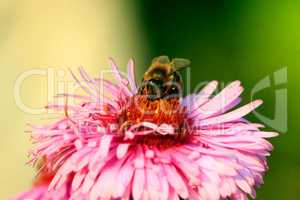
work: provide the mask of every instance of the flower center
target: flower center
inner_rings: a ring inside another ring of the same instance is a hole
[[[140,95],[136,95],[129,101],[126,107],[122,112],[119,119],[120,128],[124,133],[132,126],[144,122],[149,122],[159,126],[163,124],[167,124],[171,126],[174,130],[174,134],[170,135],[169,134],[163,135],[155,132],[150,134],[142,135],[144,136],[135,137],[135,141],[138,143],[145,143],[157,146],[163,142],[164,146],[168,144],[172,145],[175,143],[179,143],[186,139],[186,130],[184,126],[185,113],[185,109],[181,106],[179,100],[176,98],[151,100],[147,99],[147,96]],[[140,127],[138,131],[147,130],[147,128]]]

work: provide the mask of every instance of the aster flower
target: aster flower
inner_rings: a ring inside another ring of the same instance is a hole
[[[63,97],[80,99],[81,103],[73,105],[66,104],[60,105],[49,105],[48,109],[65,110],[66,116],[53,123],[39,126],[32,125],[32,135],[35,145],[31,152],[32,163],[42,162],[38,175],[38,183],[29,191],[21,195],[17,199],[29,198],[34,199],[123,199],[146,200],[201,199],[205,200],[232,199],[246,199],[250,196],[255,199],[255,188],[263,184],[263,175],[267,169],[266,156],[269,156],[273,146],[264,138],[274,137],[278,133],[261,131],[263,125],[249,122],[243,117],[262,104],[262,100],[256,100],[234,110],[232,109],[241,102],[240,95],[243,90],[240,81],[234,81],[217,94],[213,95],[218,83],[214,81],[207,84],[199,93],[191,94],[181,99],[175,98],[166,99],[162,98],[150,99],[143,93],[145,87],[138,87],[135,81],[133,60],[129,60],[126,79],[120,72],[114,61],[110,59],[109,63],[116,79],[116,83],[98,78],[91,78],[81,67],[79,70],[84,83],[81,82],[73,75],[87,95],[64,94]],[[99,96],[103,88],[104,93]]]

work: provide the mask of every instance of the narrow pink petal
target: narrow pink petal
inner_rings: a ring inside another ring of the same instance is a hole
[[[262,131],[258,131],[254,133],[256,135],[263,138],[268,138],[275,137],[279,135],[277,132],[270,132]]]
[[[133,156],[130,156],[123,165],[120,170],[118,176],[116,180],[116,186],[113,195],[115,198],[123,196],[125,193],[127,188],[131,187],[129,186],[133,178],[134,170],[134,168],[132,164],[133,160]]]
[[[169,190],[170,188],[169,193],[168,200],[180,200],[179,196],[176,194],[175,190],[170,187]]]
[[[163,169],[162,165],[159,165],[159,176],[158,176],[160,180],[159,181],[161,185],[161,189],[160,198],[162,200],[167,200],[169,195],[169,186],[167,178],[164,172],[163,173]]]
[[[196,113],[190,117],[197,116],[197,118],[202,119],[206,118],[213,115],[217,113],[223,113],[226,111],[225,108],[237,99],[240,94],[242,93],[243,89],[240,85],[240,81],[235,81],[229,85],[224,89],[217,95],[210,100],[199,108],[199,111],[197,115]]]
[[[126,155],[127,152],[130,145],[129,143],[121,143],[123,144],[119,144],[117,148],[117,158],[121,159],[122,158]]]
[[[127,81],[128,80],[123,79],[117,65],[115,63],[111,57],[109,60],[109,63],[111,67],[113,73],[115,77],[119,82],[119,86],[122,88],[123,92],[124,92],[129,96],[133,95],[132,94],[127,87],[128,86],[123,83]]]
[[[72,182],[72,186],[70,187],[72,187],[72,191],[76,191],[82,183],[86,175],[87,175],[87,171],[85,170],[83,170],[78,173],[76,173]]]
[[[252,190],[251,187],[250,185],[249,187],[249,185],[246,180],[245,181],[242,177],[238,176],[240,177],[235,178],[235,181],[238,187],[246,193],[250,194]]]
[[[203,182],[202,185],[203,187],[206,191],[206,193],[205,193],[207,197],[206,199],[213,200],[219,200],[220,196],[218,185],[212,182]]]
[[[88,88],[93,89],[96,94],[100,93],[99,92],[98,86],[96,82],[93,78],[89,76],[87,72],[82,68],[84,67],[79,67],[79,71],[81,75],[81,76],[85,81],[85,83],[90,87]]]
[[[92,93],[89,88],[83,85],[82,83],[76,76],[72,71],[72,70],[69,69],[70,73],[73,78],[82,89],[91,96],[95,96],[96,95]]]
[[[137,86],[135,78],[135,67],[134,60],[132,59],[130,59],[127,65],[128,80],[130,85],[130,87],[133,93],[136,93],[137,91]]]
[[[218,82],[216,81],[211,81],[195,96],[196,99],[192,107],[191,111],[193,112],[201,106],[201,105],[209,100],[209,98],[216,89],[218,84]]]
[[[119,172],[122,162],[119,160],[115,163],[110,166],[108,166],[104,169],[103,170],[92,189],[91,190],[90,195],[91,199],[96,199],[100,197],[104,199],[110,199],[112,196],[116,182],[115,182]]]
[[[214,124],[218,124],[236,120],[239,119],[247,114],[262,104],[262,101],[260,100],[256,100],[246,105],[228,113],[218,116],[206,119],[199,122],[200,126],[206,126]]]
[[[164,167],[167,178],[169,183],[180,196],[185,199],[186,198],[188,198],[188,190],[186,186],[184,181],[182,179],[181,175],[179,175],[175,168],[173,166],[165,165]]]
[[[237,175],[237,173],[235,169],[230,166],[225,164],[226,163],[218,162],[217,160],[210,156],[201,156],[199,160],[197,160],[197,165],[198,163],[200,167],[205,169],[215,171],[215,173],[222,175],[232,176]]]
[[[105,135],[101,138],[100,145],[100,146],[94,157],[91,162],[94,163],[99,159],[106,157],[109,151],[110,145],[113,137],[111,136],[113,135]]]
[[[195,184],[199,184],[199,180],[198,177],[200,173],[199,167],[196,163],[186,159],[186,156],[181,155],[183,154],[173,152],[172,158],[174,165],[182,171],[185,176],[189,179],[189,183]]]
[[[90,176],[89,173],[88,173],[85,178],[82,184],[82,192],[84,193],[88,193],[94,184],[96,180],[95,179],[95,178]]]
[[[134,160],[134,164],[133,162],[135,168],[139,168],[143,169],[145,165],[145,158],[142,147],[140,146],[138,146],[136,150],[136,155]]]
[[[144,190],[145,180],[145,170],[143,169],[136,169],[134,175],[133,183],[132,187],[132,191],[133,199],[136,200],[140,200],[142,196]]]
[[[54,189],[58,183],[62,176],[58,173],[57,173],[51,181],[51,183],[49,185],[48,190]]]
[[[227,185],[227,181],[226,178],[223,178],[222,182],[219,188],[220,193],[221,197],[226,198],[224,197],[230,196],[231,192],[231,188],[230,187],[228,183]]]
[[[150,166],[146,168],[145,173],[146,171],[146,182],[147,182],[146,186],[148,194],[150,199],[159,199],[159,195],[161,186],[160,179],[159,179],[157,174],[154,170],[154,167],[150,165]]]
[[[111,58],[109,58],[108,61],[113,73],[114,73],[114,75],[119,82],[122,82],[122,78],[123,79],[117,65],[116,65],[115,61]]]

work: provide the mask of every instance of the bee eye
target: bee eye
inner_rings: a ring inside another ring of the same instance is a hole
[[[150,79],[149,82],[149,83],[158,87],[162,86],[164,82],[161,80],[154,79]]]

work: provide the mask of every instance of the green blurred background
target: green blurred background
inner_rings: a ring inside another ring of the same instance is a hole
[[[287,66],[289,83],[269,87],[255,94],[255,98],[262,98],[266,103],[258,110],[260,114],[273,118],[275,113],[275,90],[288,88],[288,109],[287,132],[272,140],[275,148],[269,160],[270,168],[265,178],[265,184],[258,191],[257,199],[297,199],[297,193],[300,188],[300,161],[299,157],[300,125],[298,118],[300,111],[298,100],[300,65],[300,1],[294,0],[279,1],[257,0],[236,1],[208,0],[199,1],[118,0],[79,1],[61,0],[48,1],[30,0],[0,0],[0,63],[2,74],[0,85],[1,91],[1,125],[0,150],[1,162],[0,199],[5,199],[29,186],[34,173],[32,169],[24,164],[27,160],[26,152],[30,145],[27,135],[23,132],[26,121],[36,122],[43,117],[22,112],[15,103],[13,93],[14,83],[20,73],[33,68],[45,69],[50,66],[56,69],[75,68],[81,64],[92,74],[97,75],[101,67],[106,68],[106,57],[113,56],[119,64],[124,67],[129,57],[134,57],[137,62],[138,71],[140,75],[154,56],[165,54],[171,57],[182,57],[191,59],[191,80],[184,80],[191,83],[193,89],[200,81],[216,80],[226,83],[237,79],[241,80],[245,88],[244,102],[249,101],[252,88],[263,78],[270,76],[273,84],[273,72]],[[47,80],[43,77],[34,77],[25,81],[21,91],[22,98],[26,105],[34,107],[41,107],[47,103]],[[253,114],[250,119],[259,121]]]

